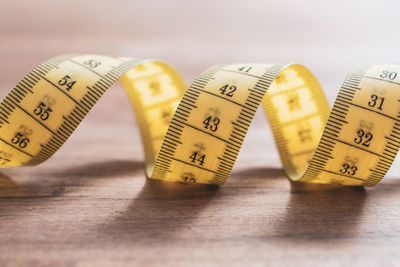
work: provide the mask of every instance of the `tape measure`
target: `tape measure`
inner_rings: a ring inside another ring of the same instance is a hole
[[[126,90],[137,118],[144,146],[146,174],[149,178],[172,181],[222,185],[229,176],[255,112],[261,103],[269,120],[286,175],[293,181],[345,185],[374,185],[382,179],[392,164],[400,145],[400,65],[375,65],[348,75],[331,110],[318,82],[309,70],[298,64],[285,65],[275,64],[237,64],[213,66],[204,72],[187,88],[183,79],[172,67],[160,61],[95,55],[77,55],[73,54],[55,57],[38,66],[15,86],[0,104],[0,167],[36,165],[51,157],[63,144],[106,90],[119,79]]]

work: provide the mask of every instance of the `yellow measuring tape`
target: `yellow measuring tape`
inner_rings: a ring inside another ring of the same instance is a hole
[[[141,132],[145,154],[146,173],[149,178],[172,181],[214,184],[222,185],[228,177],[258,106],[262,104],[270,123],[285,171],[292,181],[347,185],[374,185],[382,179],[392,164],[400,145],[400,65],[375,65],[349,75],[344,82],[331,110],[318,82],[308,69],[298,64],[287,65],[271,64],[238,64],[214,66],[205,71],[187,88],[181,76],[170,65],[157,61],[95,55],[64,55],[49,60],[38,66],[16,85],[0,104],[0,166],[5,167],[40,164],[58,150],[105,91],[119,79],[125,88],[134,109]]]

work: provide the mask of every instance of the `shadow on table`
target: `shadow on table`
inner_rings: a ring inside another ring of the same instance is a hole
[[[364,204],[368,195],[364,187],[345,187],[326,185],[303,183],[296,183],[292,182],[290,198],[286,208],[286,213],[277,230],[279,236],[291,239],[317,239],[315,240],[349,237],[358,234],[357,231],[362,221]]]
[[[20,167],[21,173],[13,179],[4,174],[0,173],[0,197],[31,197],[52,198],[62,196],[66,190],[72,191],[79,186],[86,186],[98,182],[102,179],[112,179],[117,176],[131,176],[141,170],[144,178],[144,165],[142,161],[124,160],[111,160],[109,161],[88,163],[74,167],[62,168],[53,170],[33,172],[28,174]],[[19,178],[23,175],[24,179]]]
[[[240,194],[257,194],[269,184],[279,182],[277,178],[282,177],[283,171],[277,168],[253,168],[233,172],[228,183],[221,187],[213,185],[191,184],[177,183],[147,179],[144,187],[121,215],[115,217],[113,221],[98,230],[110,237],[117,238],[122,243],[149,242],[156,242],[167,243],[172,241],[182,240],[186,237],[201,239],[209,234],[206,229],[211,226],[210,232],[216,231],[215,227],[222,226],[218,219],[222,219],[219,209],[240,205]],[[198,220],[199,215],[206,209],[210,217]]]
[[[74,166],[57,170],[43,174],[44,176],[48,176],[62,179],[68,177],[79,179],[80,177],[87,178],[111,178],[117,176],[131,175],[141,170],[144,174],[144,164],[142,161],[128,160],[107,160],[109,161],[95,162],[77,166]]]
[[[19,189],[16,183],[8,176],[4,174],[0,173],[0,197],[6,196],[15,195],[16,191],[17,193]]]
[[[271,191],[277,193],[276,188],[282,188],[285,184],[283,171],[278,168],[252,168],[233,172],[227,184],[222,187],[193,184],[184,184],[151,180],[147,179],[143,187],[136,197],[128,204],[127,209],[116,215],[112,220],[101,225],[101,229],[97,229],[109,237],[122,239],[128,242],[134,242],[139,239],[146,240],[160,240],[175,239],[190,233],[196,235],[196,229],[191,229],[195,220],[203,210],[210,206],[214,206],[207,211],[213,214],[210,223],[218,217],[218,209],[233,205],[241,205],[240,194],[254,195],[261,198],[264,193]],[[342,187],[296,183],[291,183],[290,195],[284,186],[280,194],[285,194],[289,197],[284,214],[278,215],[274,236],[303,240],[312,239],[338,238],[356,235],[363,216],[363,208],[367,198],[378,198],[393,193],[397,194],[400,186],[400,180],[390,180],[390,183],[381,182],[372,192],[361,187]],[[29,205],[35,205],[32,199],[42,204],[46,202],[52,202],[54,198],[63,196],[66,190],[72,190],[76,187],[85,186],[118,176],[127,176],[131,178],[132,174],[139,171],[144,173],[143,163],[135,161],[113,161],[100,162],[50,171],[42,171],[33,175],[32,179],[27,175],[22,179],[12,179],[4,174],[0,174],[0,202],[6,201],[10,197],[19,201],[10,203],[21,208],[31,209]],[[0,215],[8,211],[9,203],[4,205],[0,205]],[[285,195],[276,199],[286,201]],[[178,232],[183,228],[187,230]]]
[[[286,177],[284,172],[282,168],[272,167],[254,167],[247,169],[243,169],[236,171],[232,172],[232,173],[228,179],[228,181],[232,181],[236,184],[240,186],[240,185],[248,182],[254,184],[261,183],[259,184],[268,183],[272,180],[281,179]]]
[[[214,185],[190,184],[179,183],[147,179],[145,184],[137,196],[120,216],[117,216],[110,224],[103,226],[105,228],[100,230],[111,236],[118,237],[120,241],[133,242],[140,240],[162,240],[166,241],[176,239],[177,237],[176,232],[185,228],[190,230],[191,223],[205,207],[212,203],[213,198],[218,194],[219,187]]]
[[[260,169],[246,170],[232,174],[232,178],[238,178],[236,183],[238,187],[250,184],[253,188],[258,185],[265,190],[260,193],[265,193],[266,186],[274,193],[280,192],[280,188],[282,188],[280,195],[273,196],[269,196],[270,201],[277,204],[282,203],[283,213],[278,207],[266,206],[269,209],[277,209],[277,213],[275,218],[266,218],[265,235],[269,238],[272,236],[284,240],[298,240],[335,238],[339,238],[347,236],[356,235],[363,216],[363,208],[369,194],[364,187],[349,187],[304,183],[289,182],[282,169],[268,168],[258,168]],[[383,186],[382,191],[377,188],[379,192],[373,193],[373,197],[379,197],[383,191],[388,192]],[[286,208],[281,201],[287,201]],[[286,192],[288,187],[286,183],[288,183],[290,192]],[[399,189],[400,183],[395,187]]]

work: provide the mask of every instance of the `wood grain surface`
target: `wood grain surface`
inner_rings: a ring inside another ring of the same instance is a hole
[[[55,156],[40,166],[0,170],[0,266],[185,266],[400,266],[400,167],[394,167],[386,178],[374,188],[336,187],[289,183],[282,170],[270,130],[262,113],[258,111],[228,183],[220,187],[150,181],[145,178],[141,143],[133,114],[121,86],[117,84],[107,92],[75,133]],[[5,1],[0,2],[0,93],[3,97],[28,71],[45,59],[60,54],[77,52],[160,58],[177,67],[189,82],[208,66],[219,63],[246,62],[279,62],[298,61],[310,67],[320,79],[331,102],[345,76],[350,70],[368,63],[392,62],[398,60],[399,38],[397,32],[399,3],[394,1],[298,1],[198,1],[44,1]]]

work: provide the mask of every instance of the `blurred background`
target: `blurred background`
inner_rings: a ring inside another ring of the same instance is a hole
[[[1,65],[0,80],[15,83],[25,73],[41,61],[58,54],[73,52],[94,53],[140,57],[156,57],[171,63],[181,71],[189,81],[211,64],[237,62],[290,62],[295,61],[305,64],[314,71],[329,94],[334,96],[346,74],[353,69],[366,64],[398,61],[396,50],[400,45],[398,30],[400,5],[399,1],[350,1],[346,0],[328,1],[309,0],[303,1],[280,0],[276,1],[255,0],[241,1],[216,0],[190,1],[171,0],[165,1],[150,0],[142,1],[106,1],[102,0],[90,1],[61,1],[27,0],[13,1],[1,0],[0,5],[0,53]],[[8,66],[8,62],[13,62],[12,66]]]
[[[1,96],[5,95],[22,77],[36,65],[49,57],[66,53],[95,53],[119,56],[148,57],[162,59],[176,67],[189,82],[210,65],[221,63],[248,62],[296,62],[303,63],[313,71],[323,86],[331,103],[346,75],[353,69],[372,63],[385,63],[398,61],[397,49],[400,45],[398,30],[400,23],[399,11],[400,5],[399,1],[350,1],[346,0],[326,1],[313,0],[299,1],[280,0],[274,1],[257,0],[237,1],[220,0],[186,1],[175,0],[163,1],[152,0],[140,1],[103,0],[89,1],[64,1],[28,0],[12,1],[1,0],[0,5],[0,74]],[[280,164],[274,149],[270,157],[274,164]],[[256,118],[265,127],[265,119],[258,114]],[[267,135],[268,142],[272,144],[272,139]]]

